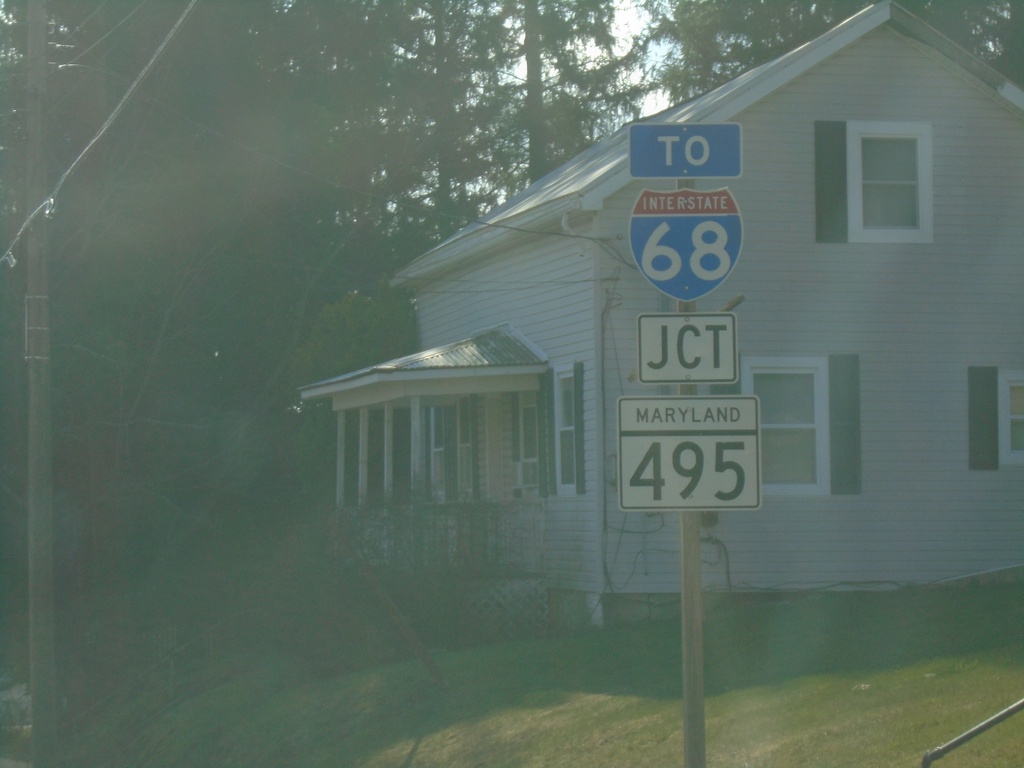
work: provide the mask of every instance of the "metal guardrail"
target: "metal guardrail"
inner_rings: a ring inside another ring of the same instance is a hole
[[[996,714],[957,737],[946,743],[925,753],[921,763],[921,768],[930,768],[932,763],[986,731],[1024,709],[1024,698],[1016,703]]]

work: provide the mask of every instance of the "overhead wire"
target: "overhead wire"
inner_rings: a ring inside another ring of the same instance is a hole
[[[68,62],[59,66],[58,68],[70,66],[85,56],[102,43],[135,15],[140,10],[150,2],[150,0],[141,0],[141,2],[130,11],[121,20],[84,50]],[[76,27],[76,32],[81,30],[97,12],[98,13],[110,0],[105,0]]]
[[[7,261],[12,268],[16,263],[13,252],[21,238],[38,216],[42,213],[51,214],[57,197],[66,181],[90,151],[106,133],[131,99],[164,51],[184,24],[199,0],[190,0],[188,5],[131,84],[121,99],[93,137],[75,159],[61,175],[50,194],[31,211],[22,224],[2,257],[0,262]]]
[[[457,222],[463,227],[477,226],[548,237],[558,237],[593,242],[622,264],[634,269],[636,265],[628,260],[605,238],[554,229],[535,229],[481,216],[475,217],[450,213],[430,208],[424,205],[399,200],[327,178],[284,161],[280,158],[242,143],[200,121],[173,108],[153,97],[146,97],[154,103],[176,114],[204,131],[250,154],[272,162],[276,165],[334,188],[369,199],[378,200],[396,208]],[[31,211],[23,222],[0,260],[8,262],[10,268],[16,265],[14,250],[28,228],[40,214],[51,215],[56,205],[56,198],[67,180],[92,149],[111,127],[197,4],[199,0],[190,0],[189,4],[91,140],[61,175],[50,194]],[[87,69],[95,69],[76,63],[122,26],[151,0],[142,0],[125,17],[84,51],[58,68],[80,67]],[[82,26],[100,9],[96,9],[78,28]]]

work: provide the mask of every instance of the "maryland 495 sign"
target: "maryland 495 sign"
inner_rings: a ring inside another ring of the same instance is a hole
[[[644,190],[635,203],[630,220],[629,236],[632,252],[642,274],[660,291],[679,300],[695,300],[711,292],[730,274],[739,256],[742,242],[742,226],[738,205],[729,190],[701,191],[684,189],[669,191]]]
[[[750,396],[704,397],[624,397],[619,399],[619,474],[620,506],[624,509],[647,510],[693,509],[698,510],[731,509],[758,509],[761,501],[759,418],[759,400]]]

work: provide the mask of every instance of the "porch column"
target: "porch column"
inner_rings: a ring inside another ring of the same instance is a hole
[[[336,507],[342,507],[344,504],[345,492],[345,450],[346,442],[345,438],[346,414],[346,410],[340,410],[336,412],[337,416],[336,435],[336,494],[335,501]]]
[[[358,502],[361,506],[366,503],[368,483],[368,451],[369,429],[369,411],[367,407],[360,408],[358,472]]]

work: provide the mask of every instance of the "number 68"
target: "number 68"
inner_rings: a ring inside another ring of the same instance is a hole
[[[726,249],[729,234],[718,221],[706,220],[698,224],[694,229],[691,236],[693,251],[689,260],[690,271],[697,277],[706,281],[714,281],[723,277],[729,272],[732,262],[731,258]],[[644,246],[641,257],[641,267],[650,279],[657,281],[667,281],[679,274],[683,266],[682,255],[675,249],[661,241],[671,228],[668,222],[662,222],[653,231]],[[709,256],[714,257],[717,265],[712,269],[706,269],[702,260]],[[710,241],[706,240],[708,233],[713,237]]]

